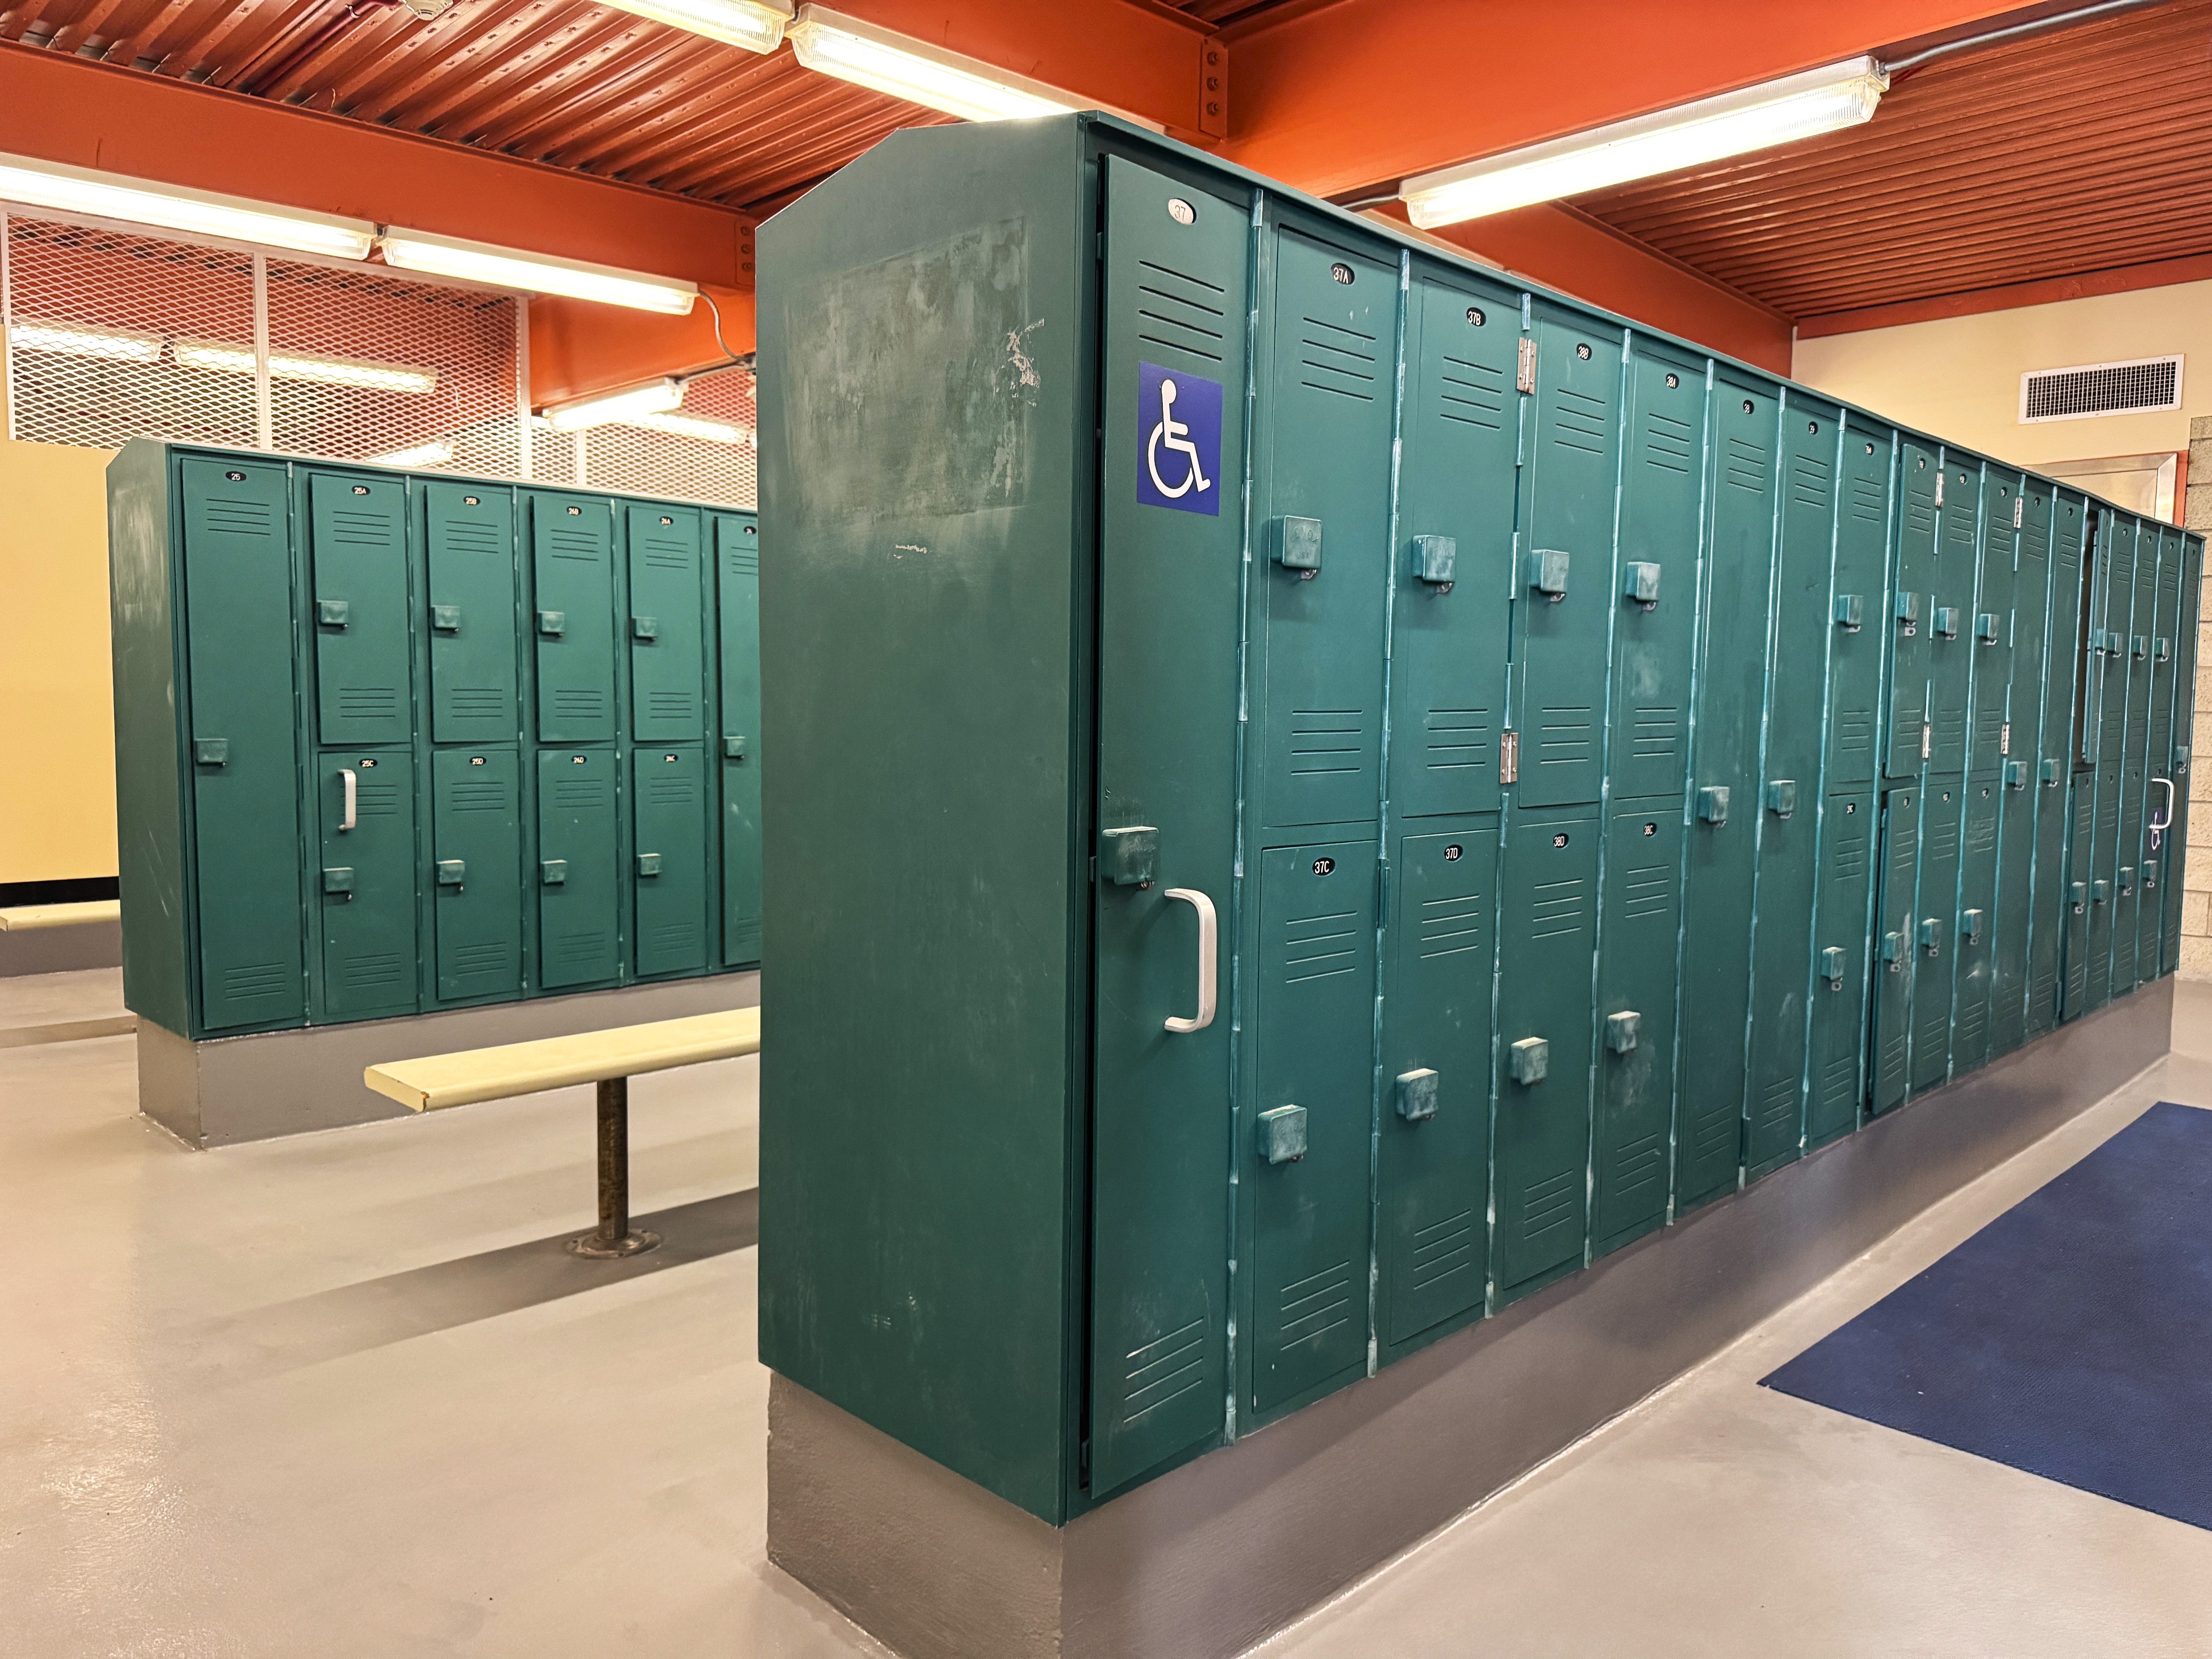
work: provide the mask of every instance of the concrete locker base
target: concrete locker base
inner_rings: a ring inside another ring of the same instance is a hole
[[[1055,1529],[777,1375],[772,1381],[767,1470],[769,1558],[910,1659],[1209,1659],[1238,1653],[1716,1352],[1917,1214],[2096,1103],[2169,1049],[2174,982],[2167,977],[2142,988],[1475,1325],[1236,1444],[1205,1455]]]
[[[362,1072],[371,1064],[756,1006],[759,1000],[759,973],[745,971],[380,1020],[191,1042],[142,1019],[137,1030],[140,1111],[193,1146],[204,1148],[410,1115],[406,1108],[366,1087]]]

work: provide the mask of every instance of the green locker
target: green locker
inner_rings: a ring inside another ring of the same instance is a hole
[[[1877,1115],[1901,1104],[1910,1091],[1911,1031],[1917,946],[1915,903],[1919,844],[1921,790],[1893,787],[1883,794],[1880,830],[1881,860],[1875,921],[1870,945],[1874,956],[1871,1054],[1874,1073],[1869,1110]]]
[[[1856,1127],[1864,1090],[1869,987],[1886,965],[1875,959],[1869,934],[1876,812],[1871,790],[1860,788],[1828,797],[1823,813],[1814,940],[1814,978],[1811,999],[1806,1146],[1814,1148]]]
[[[1833,626],[1832,575],[1838,520],[1835,475],[1838,454],[1838,413],[1833,406],[1791,397],[1781,416],[1783,476],[1771,615],[1763,763],[1758,805],[1758,857],[1751,968],[1750,1063],[1744,1159],[1752,1179],[1797,1156],[1802,1146],[1815,905],[1826,656]]]
[[[633,504],[626,508],[629,562],[631,736],[641,743],[696,742],[703,738],[703,618],[701,518],[696,509]]]
[[[2075,772],[2071,779],[2067,818],[2065,916],[2061,967],[2063,980],[2059,1018],[2072,1021],[2090,1009],[2093,917],[2105,900],[2094,875],[2095,772],[2087,769]]]
[[[1130,1010],[1130,1018],[1097,1020],[1091,1052],[1089,1425],[1092,1490],[1109,1492],[1180,1449],[1219,1436],[1228,1397],[1230,1151],[1224,1131],[1234,1016],[1213,1006],[1230,974],[1205,948],[1232,919],[1237,682],[1234,658],[1219,645],[1237,634],[1241,592],[1241,514],[1221,510],[1221,495],[1242,486],[1218,466],[1205,477],[1160,458],[1163,482],[1183,493],[1149,503],[1127,487],[1103,491],[1099,503],[1097,841],[1091,943],[1099,1006]],[[1165,380],[1214,388],[1245,383],[1248,211],[1115,156],[1107,160],[1103,370],[1105,474],[1133,480],[1156,424]],[[724,628],[731,625],[731,582],[757,563],[729,541],[734,520],[724,520]],[[1245,404],[1224,399],[1221,456],[1243,453]],[[1193,209],[1186,224],[1170,208],[1176,200]]]
[[[1630,354],[1626,398],[1628,432],[1613,594],[1613,686],[1607,769],[1607,792],[1617,799],[1681,793],[1686,764],[1691,681],[1695,649],[1707,382],[1703,368],[1638,338]]]
[[[201,901],[197,907],[199,1023],[211,1031],[300,1020],[307,1007],[306,966],[300,921],[301,815],[294,736],[294,623],[291,608],[291,556],[285,470],[282,465],[192,459],[179,466],[188,670],[193,880]]]
[[[1936,538],[1939,480],[1942,477],[1936,450],[1917,440],[1901,441],[1899,465],[1900,504],[1896,574],[1891,593],[1892,668],[1884,776],[1892,779],[1917,778],[1929,759],[1931,744],[1929,688],[1930,644],[1938,561]]]
[[[2139,861],[2140,912],[2136,975],[2139,984],[2172,970],[2164,964],[2168,888],[2179,880],[2179,871],[2166,856],[2171,820],[2182,787],[2173,768],[2174,693],[2183,571],[2185,555],[2185,537],[2181,531],[2161,528],[2160,569],[2151,653],[2151,677],[2143,835]]]
[[[1382,647],[1389,556],[1390,489],[1398,287],[1395,268],[1285,226],[1273,238],[1274,290],[1269,341],[1272,390],[1259,439],[1266,465],[1266,546],[1259,610],[1262,618],[1261,819],[1268,830],[1372,820],[1377,812],[1382,743]]]
[[[1972,709],[1967,769],[1970,776],[1999,776],[2010,751],[2013,715],[2009,701],[2014,651],[2016,568],[2021,526],[2014,523],[2015,514],[2025,519],[2021,474],[1987,467],[1982,488],[1985,497],[1979,553],[1979,576],[1972,608],[1970,696]]]
[[[654,746],[633,751],[633,837],[635,971],[640,978],[704,971],[709,957],[707,852],[710,830],[703,750],[696,745]]]
[[[2100,513],[2100,567],[2102,592],[2095,608],[2103,619],[2095,736],[2095,799],[2090,877],[2086,1007],[2092,1011],[2105,1005],[2115,993],[2115,960],[2122,889],[2123,843],[2128,817],[2124,799],[2130,769],[2127,763],[2130,671],[2130,629],[2134,619],[2136,565],[2140,550],[2136,521],[2130,515]],[[2126,988],[2132,988],[2132,955]],[[2126,881],[2132,898],[2132,868]]]
[[[2121,811],[2115,891],[2113,996],[2126,994],[2153,973],[2137,965],[2146,894],[2143,864],[2150,769],[2148,763],[2153,693],[2155,686],[2154,641],[2162,605],[2160,568],[2167,545],[2162,529],[2144,521],[2139,525],[2127,652],[2129,665],[2128,707],[2124,726]],[[2154,956],[2156,926],[2151,929]]]
[[[753,965],[761,960],[761,825],[760,690],[758,659],[758,550],[757,520],[722,514],[714,520],[717,555],[720,647],[719,750],[721,838],[722,962],[731,966]]]
[[[1408,374],[1398,510],[1400,546],[1391,647],[1392,736],[1389,794],[1393,811],[1402,817],[1493,811],[1499,805],[1498,739],[1504,698],[1520,403],[1516,388],[1519,297],[1417,264],[1407,322]]]
[[[2120,902],[2120,853],[2125,769],[2123,761],[2100,763],[2094,771],[2095,801],[2091,866],[2087,1007],[2092,1011],[2105,1005],[2114,994],[2115,932]]]
[[[1954,1074],[1976,1069],[1988,1060],[1993,952],[2004,921],[1997,913],[1998,851],[2002,786],[1995,780],[1970,778],[1964,786],[1965,808],[1959,884],[1960,902],[1954,933],[1957,941],[1955,951],[1951,1064]]]
[[[519,737],[514,500],[511,489],[437,481],[423,484],[428,619],[431,738],[437,743],[514,744]]]
[[[320,817],[319,965],[313,1018],[325,1020],[353,1019],[412,1012],[417,1008],[416,850],[411,755],[404,750],[387,749],[375,752],[325,751],[317,757],[315,787]]]
[[[1916,1094],[1942,1084],[1951,1073],[1950,1049],[1958,932],[1965,786],[1962,780],[1931,780],[1923,791],[1919,861],[1912,939],[1914,946],[1911,1085]]]
[[[614,584],[613,518],[607,501],[534,494],[528,497],[533,560],[533,623],[536,639],[537,737],[541,743],[576,744],[612,742],[617,734],[613,632]]]
[[[1539,302],[1533,311],[1534,368],[1520,569],[1516,574],[1513,723],[1520,749],[1516,799],[1524,809],[1598,800],[1601,793],[1608,636],[1615,601],[1611,591],[1622,353],[1620,335],[1593,318]]]
[[[1598,806],[1516,812],[1508,818],[1502,864],[1494,1162],[1496,1284],[1503,1303],[1581,1265],[1585,1250],[1593,1063],[1592,970],[1599,908],[1598,878],[1602,823]]]
[[[513,747],[438,749],[432,752],[433,925],[434,938],[436,997],[445,1002],[513,999],[524,991],[520,757]]]
[[[1990,1052],[1996,1058],[2018,1047],[2030,1035],[2030,996],[2038,935],[2049,935],[2061,912],[2057,900],[2039,909],[2034,865],[2039,847],[2039,808],[2049,793],[2040,781],[2049,649],[2051,520],[2052,499],[2050,486],[2025,480],[2016,498],[2019,518],[2008,715],[2001,780],[1997,920],[1991,967]]]
[[[2046,654],[2041,734],[2033,757],[2036,830],[2030,944],[2027,1034],[2031,1038],[2056,1028],[2066,1003],[2063,976],[2069,955],[2066,941],[2078,914],[2069,895],[2071,787],[2078,745],[2076,700],[2081,688],[2085,632],[2083,578],[2087,517],[2082,497],[2059,489],[2052,493],[2050,601],[2045,631]]]
[[[1591,1256],[1605,1254],[1662,1224],[1668,1205],[1670,1138],[1675,1095],[1675,1010],[1680,916],[1682,814],[1679,792],[1643,800],[1613,802],[1607,821],[1598,971],[1597,1078],[1591,1154]]]
[[[409,611],[404,482],[396,477],[317,472],[307,475],[312,620],[314,623],[319,738],[323,744],[354,745],[405,742],[413,731],[409,665]]]
[[[1979,562],[1982,463],[1946,449],[1938,472],[1936,556],[1929,628],[1929,700],[1928,771],[1933,775],[1958,775],[1966,768],[1975,598]]]
[[[1253,1045],[1254,1096],[1240,1187],[1252,1211],[1252,1410],[1263,1415],[1322,1387],[1364,1372],[1369,1338],[1370,1164],[1375,1086],[1373,1029],[1377,873],[1374,844],[1364,840],[1270,849],[1261,856],[1258,893],[1257,1012]]]
[[[1850,416],[1841,443],[1842,494],[1837,520],[1828,679],[1826,787],[1832,790],[1845,784],[1871,783],[1876,775],[1876,747],[1881,731],[1881,661],[1886,634],[1881,617],[1887,606],[1890,496],[1896,444],[1892,432]]]
[[[548,991],[614,981],[621,974],[619,896],[617,884],[618,760],[612,748],[543,750],[538,755],[538,984]]]
[[[1382,1340],[1386,1350],[1398,1352],[1482,1310],[1487,1279],[1492,1002],[1498,882],[1498,822],[1485,814],[1460,823],[1427,823],[1396,842],[1391,865],[1377,1148]]]
[[[2174,791],[2160,851],[2164,908],[2161,966],[2164,972],[2176,972],[2180,963],[2185,866],[2190,803],[2196,690],[2196,667],[2203,586],[2202,538],[2185,536],[2178,597],[2168,772]]]
[[[1674,1152],[1674,1209],[1679,1213],[1736,1188],[1741,1162],[1755,861],[1768,602],[1774,534],[1778,402],[1772,392],[1724,377],[1716,382],[1711,405],[1712,502],[1692,750],[1691,821],[1687,826],[1682,987],[1682,1050],[1698,1059],[1683,1081]]]

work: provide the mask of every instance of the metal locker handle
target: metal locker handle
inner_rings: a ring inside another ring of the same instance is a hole
[[[340,831],[349,831],[356,829],[357,817],[357,775],[351,768],[343,768],[339,773],[343,793],[343,815],[341,823],[337,827]]]
[[[2152,782],[2165,790],[2164,816],[2162,819],[2154,816],[2148,826],[2149,847],[2154,853],[2160,848],[2165,833],[2171,828],[2176,796],[2173,780],[2162,776],[2154,776]]]
[[[1164,1029],[1173,1033],[1191,1033],[1207,1028],[1214,1019],[1217,1004],[1218,948],[1218,917],[1212,901],[1200,890],[1184,889],[1166,890],[1163,897],[1189,902],[1197,915],[1200,931],[1198,960],[1199,1000],[1195,1018],[1168,1017]]]

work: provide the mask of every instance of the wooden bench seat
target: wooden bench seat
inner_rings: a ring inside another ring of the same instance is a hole
[[[65,903],[24,905],[0,908],[0,933],[18,933],[120,921],[120,901],[111,899]]]

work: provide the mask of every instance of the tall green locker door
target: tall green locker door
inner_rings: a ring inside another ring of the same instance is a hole
[[[526,495],[532,537],[537,695],[537,738],[543,744],[611,743],[617,736],[613,635],[614,579],[613,517],[607,501],[539,493]]]
[[[708,806],[704,754],[699,744],[639,746],[632,754],[634,970],[640,978],[704,971],[709,951],[707,862],[712,817]]]
[[[1502,871],[1498,1007],[1494,1277],[1501,1303],[1532,1290],[1583,1263],[1586,1236],[1593,1050],[1592,969],[1599,911],[1600,808],[1589,806],[1511,812],[1507,817]]]
[[[2009,752],[2013,716],[2010,704],[2021,526],[2014,523],[2015,514],[2026,517],[2020,473],[1986,468],[1978,585],[1972,605],[1970,694],[1972,714],[1966,771],[1970,776],[1997,776]]]
[[[2048,793],[2040,781],[2050,654],[2052,504],[2051,487],[2033,480],[2022,482],[2015,498],[2020,523],[2014,581],[2008,717],[2001,777],[1997,922],[1991,969],[1990,1051],[1993,1058],[2019,1047],[2029,1035],[2032,969],[2040,935],[2048,935],[2060,914],[2057,903],[2038,907],[2035,863],[2040,845],[2039,809]]]
[[[1930,778],[1923,788],[1917,897],[1915,902],[1911,1086],[1915,1094],[1941,1085],[1950,1074],[1950,1046],[1958,937],[1962,838],[1965,830],[1964,780]]]
[[[612,982],[621,973],[619,899],[617,880],[619,785],[617,752],[611,748],[541,750],[538,756],[538,983],[547,990]]]
[[[1613,802],[1607,817],[1597,990],[1598,1040],[1591,1163],[1591,1255],[1603,1255],[1657,1227],[1666,1218],[1677,1063],[1676,1016],[1683,827],[1680,795],[1674,793],[1641,800]]]
[[[1524,483],[1522,566],[1515,580],[1514,719],[1521,746],[1516,803],[1528,808],[1596,801],[1601,794],[1608,637],[1615,604],[1611,590],[1623,351],[1620,333],[1596,326],[1596,319],[1539,302],[1533,310],[1534,386]]]
[[[1883,776],[1892,780],[1917,778],[1929,758],[1932,744],[1929,669],[1938,562],[1936,538],[1938,483],[1942,476],[1936,451],[1922,442],[1906,438],[1900,444],[1898,491],[1899,498],[1896,572],[1891,602],[1892,660],[1890,701]]]
[[[317,699],[316,736],[322,744],[348,745],[405,743],[412,732],[405,484],[398,477],[316,471],[306,477]]]
[[[1994,941],[2002,920],[1996,915],[2001,783],[1993,777],[1969,777],[1965,784],[1957,914],[1954,927],[1956,942],[1952,1014],[1951,1068],[1955,1075],[1980,1066],[1989,1057],[1989,1024]]]
[[[431,738],[434,743],[513,744],[518,738],[517,578],[514,495],[508,490],[438,481],[423,484],[428,603]]]
[[[1639,337],[1632,347],[1627,369],[1627,446],[1622,470],[1620,521],[1613,587],[1612,702],[1607,756],[1607,791],[1616,800],[1681,795],[1687,761],[1691,682],[1695,654],[1707,382],[1702,368]]]
[[[2148,825],[2152,819],[2154,775],[2164,775],[2164,762],[2153,763],[2154,743],[2159,738],[2160,723],[2154,711],[2166,687],[2159,653],[2171,648],[2160,629],[2179,584],[2179,532],[2145,524],[2141,531],[2130,638],[2130,685],[2127,726],[2119,879],[2124,891],[2116,919],[2114,995],[2124,994],[2157,975],[2160,910],[2155,872],[2149,866]]]
[[[2052,492],[2050,602],[2045,629],[2047,656],[2039,747],[2034,752],[2034,791],[2037,796],[2035,865],[2033,905],[2035,926],[2030,944],[2027,1035],[2032,1037],[2056,1029],[2070,994],[2065,988],[2069,932],[2076,924],[2078,913],[2070,892],[2072,786],[2079,744],[2077,698],[2081,691],[2086,629],[2083,584],[2088,516],[2081,496],[2062,489]]]
[[[1841,441],[1843,496],[1838,507],[1830,630],[1826,786],[1830,792],[1857,785],[1870,801],[1881,746],[1881,676],[1883,652],[1894,624],[1886,624],[1895,441],[1888,428],[1872,427],[1863,416],[1854,416]],[[1917,743],[1912,749],[1911,772],[1917,775]]]
[[[1947,450],[1942,457],[1937,480],[1937,526],[1932,605],[1929,629],[1929,731],[1927,770],[1930,775],[1960,775],[1966,769],[1973,626],[1973,604],[1979,564],[1979,516],[1983,466],[1978,460]]]
[[[1872,793],[1856,790],[1830,794],[1824,805],[1821,827],[1822,855],[1816,903],[1806,1132],[1808,1150],[1856,1127],[1864,1092],[1869,987],[1887,965],[1879,960],[1869,935],[1878,832]]]
[[[512,999],[524,990],[522,924],[525,904],[521,860],[521,780],[520,755],[514,748],[489,746],[435,749],[431,754],[435,994],[442,1001]]]
[[[1875,958],[1873,1000],[1871,1112],[1880,1114],[1902,1103],[1910,1091],[1914,986],[1918,957],[1915,903],[1920,836],[1921,789],[1899,787],[1883,793],[1880,826],[1880,860],[1872,946]]]
[[[2130,670],[2129,632],[2133,618],[2138,536],[2135,520],[2109,512],[2100,514],[2099,578],[2100,592],[2093,601],[2102,620],[2094,753],[2094,802],[2085,1008],[2092,1011],[2105,1005],[2113,994],[2124,825]]]
[[[315,787],[320,817],[319,969],[312,1006],[314,1016],[325,1020],[354,1019],[413,1012],[417,1006],[416,853],[412,755],[405,749],[386,748],[369,752],[324,750],[317,757]]]
[[[179,467],[190,716],[192,874],[199,892],[222,896],[198,908],[199,1016],[208,1030],[298,1022],[307,1006],[306,963],[300,928],[301,812],[293,732],[294,654],[289,520],[284,467],[193,459]]]
[[[1231,1009],[1214,1006],[1231,992],[1220,936],[1232,923],[1237,681],[1234,651],[1240,605],[1242,520],[1218,469],[1203,483],[1173,454],[1159,459],[1167,506],[1140,500],[1133,488],[1170,379],[1185,408],[1246,378],[1247,212],[1116,157],[1105,162],[1107,218],[1103,338],[1104,477],[1117,483],[1099,497],[1097,850],[1091,948],[1099,1006],[1128,1010],[1127,1018],[1098,1020],[1091,1049],[1090,1429],[1092,1490],[1109,1493],[1169,1455],[1219,1433],[1231,1389],[1228,1372]],[[1243,451],[1244,398],[1221,400],[1223,457]],[[1193,207],[1187,225],[1170,208],[1178,200]]]
[[[1835,477],[1840,439],[1838,412],[1832,405],[1793,397],[1782,408],[1778,538],[1771,591],[1761,780],[1757,804],[1757,864],[1751,972],[1750,1054],[1744,1161],[1752,1179],[1796,1157],[1803,1145],[1805,1085],[1814,961],[1813,945],[1828,645],[1832,629],[1832,565],[1837,520]]]
[[[702,525],[696,509],[634,503],[626,508],[626,541],[629,556],[631,736],[641,744],[690,743],[703,738],[705,592],[702,588]]]
[[[2166,973],[2178,970],[2181,951],[2184,880],[2191,789],[2197,647],[2203,580],[2202,539],[2185,538],[2179,587],[2168,770],[2173,790],[2170,826],[2163,836],[2161,877],[2165,890],[2161,966]]]
[[[1683,1075],[1674,1152],[1674,1204],[1677,1213],[1736,1188],[1741,1160],[1755,857],[1768,600],[1774,532],[1778,398],[1771,390],[1723,376],[1713,386],[1711,417],[1711,503],[1691,773],[1692,805],[1687,841],[1682,981],[1682,1050],[1696,1061]]]
[[[718,738],[722,913],[720,948],[726,966],[750,965],[761,961],[761,823],[760,687],[758,661],[758,545],[757,520],[750,516],[718,515],[714,521],[718,588],[717,617],[720,634]]]
[[[2095,876],[2096,773],[2086,768],[2074,771],[2069,790],[2066,825],[2065,922],[2062,945],[2060,1018],[2071,1021],[2092,1008],[2092,980],[2094,917],[2107,900],[2109,885]]]

